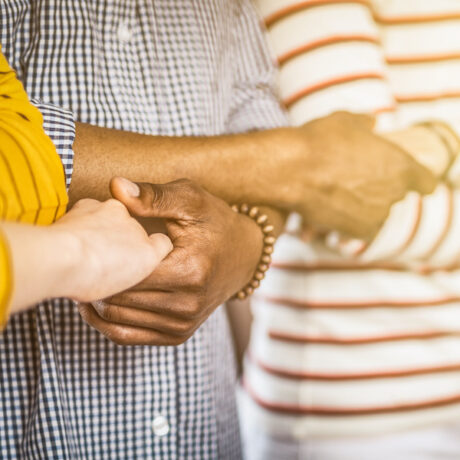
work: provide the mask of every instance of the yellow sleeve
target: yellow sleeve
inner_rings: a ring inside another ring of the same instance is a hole
[[[0,218],[8,220],[46,225],[51,223],[64,213],[67,203],[64,170],[53,143],[43,130],[43,119],[40,111],[29,102],[27,95],[14,72],[9,66],[0,49]]]
[[[0,220],[4,220],[45,225],[50,224],[64,213],[68,200],[66,191],[64,170],[53,143],[43,130],[43,118],[39,110],[31,104],[23,87],[3,55],[0,48]],[[0,233],[0,331],[6,322],[8,309],[8,304],[12,288],[12,275],[8,248],[6,240]]]
[[[4,328],[7,322],[9,310],[9,303],[12,291],[13,280],[11,275],[12,271],[11,262],[8,245],[4,236],[0,231],[0,331]]]

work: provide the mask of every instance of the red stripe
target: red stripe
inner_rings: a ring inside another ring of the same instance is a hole
[[[318,337],[292,334],[271,330],[268,335],[272,339],[286,342],[308,344],[350,345],[355,345],[379,343],[393,341],[429,339],[434,339],[448,337],[460,336],[460,331],[437,331],[414,333],[399,334],[379,336],[358,337],[350,338],[326,337]]]
[[[368,42],[378,44],[379,40],[376,36],[362,35],[338,35],[320,39],[316,41],[305,44],[295,48],[283,54],[278,57],[278,64],[282,65],[289,60],[295,57],[313,50],[318,48],[340,43],[349,42]]]
[[[264,408],[272,411],[297,415],[335,416],[350,416],[369,415],[409,411],[425,409],[460,403],[460,394],[453,395],[449,397],[433,399],[419,403],[412,403],[400,404],[392,406],[353,407],[345,408],[341,408],[330,406],[319,406],[297,405],[282,403],[275,403],[267,401],[257,396],[247,382],[243,379],[243,386],[256,403]]]
[[[298,380],[340,381],[361,380],[393,378],[414,376],[447,372],[455,372],[460,371],[460,363],[456,364],[421,368],[405,369],[397,369],[385,371],[354,373],[333,373],[305,372],[291,371],[270,366],[255,358],[248,352],[246,356],[253,363],[266,372],[284,378]]]
[[[286,107],[288,107],[304,97],[309,95],[315,92],[320,91],[333,86],[354,81],[366,79],[374,79],[385,80],[385,76],[379,73],[369,72],[370,73],[355,74],[338,77],[307,87],[297,92],[286,99],[283,102]]]
[[[447,296],[442,298],[426,300],[419,299],[402,301],[388,300],[383,299],[370,301],[327,302],[322,302],[298,300],[290,298],[263,296],[259,294],[258,297],[270,303],[277,304],[293,308],[312,309],[354,309],[380,307],[399,307],[403,308],[412,307],[437,306],[449,304],[449,303],[460,302],[460,296]]]
[[[367,6],[370,6],[369,0],[305,0],[293,4],[280,9],[269,15],[264,19],[264,23],[266,27],[270,27],[276,22],[290,15],[305,9],[332,4],[359,4]]]
[[[375,20],[381,24],[390,25],[409,24],[431,22],[460,19],[460,12],[454,12],[450,13],[445,13],[421,15],[408,15],[402,16],[386,17],[375,14]]]
[[[456,91],[453,91],[437,93],[416,94],[412,95],[396,95],[395,97],[396,101],[400,103],[419,102],[427,102],[436,100],[441,99],[456,98],[460,98],[460,90]]]
[[[400,64],[411,64],[431,62],[435,62],[447,60],[451,60],[460,59],[460,52],[456,52],[454,53],[444,53],[428,55],[389,56],[386,57],[386,62],[391,65]]]

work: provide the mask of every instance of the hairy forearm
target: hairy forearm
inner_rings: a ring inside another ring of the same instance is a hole
[[[77,133],[74,145],[75,156],[74,169],[70,191],[71,204],[84,196],[103,200],[109,197],[109,181],[114,176],[123,176],[138,182],[165,183],[181,178],[188,178],[195,181],[212,193],[230,203],[235,202],[239,203],[247,201],[255,204],[276,205],[281,199],[279,190],[273,190],[267,180],[267,171],[274,173],[280,166],[283,152],[290,148],[292,141],[290,128],[285,128],[239,135],[204,137],[170,137],[152,136],[97,127],[84,124],[77,124]]]

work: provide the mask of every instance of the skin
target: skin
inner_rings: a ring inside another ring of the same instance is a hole
[[[127,206],[131,214],[147,222],[163,220],[175,249],[150,277],[130,291],[95,304],[82,306],[80,310],[85,321],[119,344],[177,345],[187,340],[217,306],[243,287],[254,271],[260,257],[262,236],[259,227],[245,216],[233,214],[225,202],[248,202],[278,209],[269,214],[278,222],[282,222],[282,213],[292,211],[300,212],[307,223],[322,229],[334,228],[352,236],[371,237],[384,221],[392,204],[402,199],[409,189],[429,194],[436,184],[435,177],[396,145],[373,133],[373,117],[339,113],[297,128],[288,128],[231,136],[180,138],[157,137],[123,132],[79,124],[77,128],[75,167],[70,192],[71,201],[88,195],[102,200],[108,196],[107,185],[112,177],[122,173],[134,181],[141,182],[139,197],[125,195],[112,186],[112,194]],[[170,182],[182,177],[192,178],[194,182]]]
[[[105,297],[130,287],[147,277],[167,254],[172,250],[172,243],[166,235],[156,234],[149,236],[138,222],[131,217],[123,204],[113,199],[103,203],[90,199],[78,201],[71,211],[54,224],[46,227],[6,222],[1,222],[0,227],[8,242],[12,260],[14,287],[11,303],[11,313],[16,313],[24,310],[29,306],[50,297],[68,297],[82,301],[91,301]],[[126,260],[132,260],[133,264],[127,264]]]

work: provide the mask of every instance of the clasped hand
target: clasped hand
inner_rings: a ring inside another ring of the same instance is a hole
[[[234,213],[227,204],[188,180],[181,180],[162,185],[126,183],[124,179],[116,178],[111,183],[112,196],[124,203],[133,216],[164,219],[169,236],[175,248],[160,264],[151,275],[130,290],[91,304],[80,304],[80,313],[86,321],[115,343],[126,345],[178,345],[189,338],[217,306],[229,298],[250,280],[262,252],[262,234],[258,226],[247,216]]]

